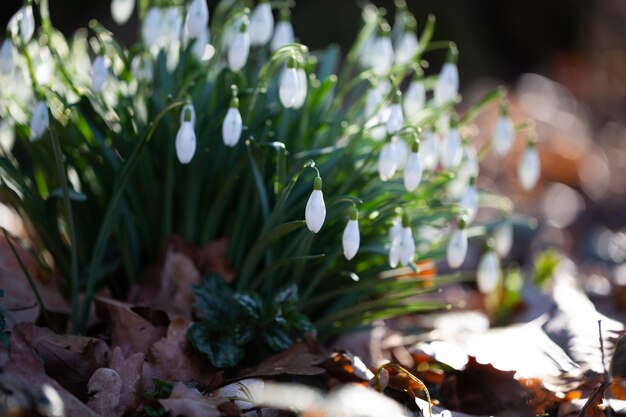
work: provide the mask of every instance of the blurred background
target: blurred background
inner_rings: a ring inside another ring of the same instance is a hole
[[[626,0],[530,0],[514,2],[495,0],[468,1],[446,0],[407,0],[408,6],[417,19],[419,31],[430,13],[437,16],[436,40],[454,40],[460,49],[459,64],[464,107],[496,84],[503,84],[509,89],[513,119],[533,118],[536,122],[542,170],[540,185],[531,194],[523,193],[517,184],[515,168],[525,141],[518,137],[517,150],[501,161],[490,155],[482,163],[481,186],[502,191],[513,199],[519,212],[535,216],[539,221],[534,230],[515,230],[520,242],[511,259],[525,265],[537,251],[552,245],[559,247],[579,264],[595,291],[607,291],[609,281],[626,286],[626,156]],[[359,3],[354,0],[298,0],[291,14],[297,37],[314,50],[336,42],[345,53],[352,43],[361,23]],[[138,35],[136,14],[125,26],[117,26],[110,16],[110,0],[50,0],[51,17],[55,26],[68,36],[94,18],[114,32],[125,45],[132,45]],[[497,112],[496,106],[477,121],[477,128],[474,134],[477,146],[489,140]],[[2,0],[0,23],[4,25],[23,2],[18,0]],[[426,74],[437,73],[444,58],[444,51],[426,55],[429,65]],[[393,0],[376,0],[375,5],[388,9],[388,20],[393,21]],[[209,8],[213,10],[217,1],[208,0]]]

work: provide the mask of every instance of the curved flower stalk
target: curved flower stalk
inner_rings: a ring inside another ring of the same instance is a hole
[[[108,77],[108,71],[105,60],[104,56],[98,55],[94,60],[91,69],[92,83],[91,81],[92,91],[97,94],[101,92],[106,81]]]
[[[540,162],[535,140],[534,138],[529,138],[527,148],[520,159],[517,172],[520,185],[524,191],[531,191],[536,185],[540,175]]]
[[[231,70],[236,71],[244,67],[247,61],[250,48],[250,37],[247,30],[248,24],[247,18],[244,17],[239,29],[239,31],[234,37],[228,49],[227,60]]]
[[[181,125],[177,134],[175,143],[178,160],[182,164],[188,164],[194,156],[196,148],[196,137],[194,129],[195,123],[195,111],[192,104],[188,103],[183,108],[180,115],[180,121]]]
[[[479,198],[475,183],[476,181],[476,177],[472,176],[469,181],[469,184],[459,203],[460,207],[465,210],[467,217],[467,223],[472,223],[476,216],[478,210],[479,204]]]
[[[270,45],[271,49],[274,51],[281,47],[294,42],[295,38],[294,30],[290,18],[290,12],[287,7],[283,7],[280,11],[280,15],[279,20],[275,27],[273,36],[272,37]]]
[[[279,88],[279,97],[282,105],[286,108],[290,108],[294,107],[296,100],[300,99],[299,95],[301,94],[300,81],[297,69],[297,61],[295,57],[291,57],[288,62],[286,67],[281,72]]]
[[[230,106],[226,114],[222,127],[222,133],[223,141],[226,146],[232,147],[236,146],[240,139],[242,131],[242,118],[239,109],[239,100],[236,94],[236,90],[233,88],[233,97],[231,100]]]
[[[405,30],[400,37],[394,49],[395,55],[395,61],[396,65],[404,65],[409,63],[412,61],[419,49],[419,44],[416,32],[417,28],[417,24],[415,18],[409,13],[405,11]]]
[[[455,269],[460,267],[463,263],[467,254],[468,242],[467,233],[465,229],[466,223],[464,219],[459,220],[458,229],[454,230],[450,238],[447,248],[447,261],[449,266]]]
[[[439,75],[434,91],[434,98],[436,105],[441,106],[451,101],[456,100],[459,89],[459,75],[456,63],[458,58],[458,51],[456,46],[452,46],[449,51],[446,61],[443,66]]]
[[[456,115],[452,114],[450,117],[449,131],[443,136],[440,152],[441,150],[441,163],[444,168],[449,170],[458,166],[461,161],[463,154],[462,144],[458,128],[458,123]]]
[[[422,78],[422,74],[416,72],[404,95],[404,109],[405,113],[409,119],[413,118],[423,110],[426,102],[426,90]]]
[[[49,126],[49,110],[45,101],[41,100],[37,102],[37,103],[30,122],[31,138],[32,141],[38,140],[45,132]]]
[[[419,185],[421,181],[423,172],[422,165],[419,153],[419,142],[416,140],[412,145],[411,153],[408,158],[406,164],[404,168],[404,184],[405,188],[408,192],[412,192],[416,190]]]
[[[19,27],[19,34],[23,43],[25,44],[29,42],[32,38],[34,33],[35,27],[35,22],[32,5],[28,1],[28,4],[21,7],[16,16]]]
[[[353,206],[350,216],[349,220],[343,232],[342,239],[342,243],[344,255],[347,260],[352,260],[358,251],[360,244],[360,235],[358,221],[358,217],[359,217],[357,208]]]
[[[402,227],[400,247],[400,261],[403,266],[405,266],[412,262],[413,262],[415,253],[415,243],[410,225],[409,219],[407,215],[403,213],[402,220]]]
[[[496,123],[492,137],[492,146],[495,154],[501,157],[506,155],[510,150],[513,144],[515,136],[515,127],[508,113],[508,105],[505,100],[500,105],[500,115]]]
[[[513,227],[511,223],[506,221],[497,227],[494,233],[494,248],[498,256],[502,258],[506,257],[509,253],[512,247],[514,234]]]
[[[261,0],[252,12],[250,16],[250,22],[249,31],[252,46],[262,46],[267,44],[272,36],[274,29],[274,20],[269,0]]]
[[[307,202],[305,210],[305,218],[308,229],[314,233],[318,233],[322,227],[326,216],[326,210],[322,190],[322,179],[318,175],[314,181],[314,188]]]
[[[135,5],[135,0],[111,0],[111,13],[112,17],[116,24],[121,25],[126,24],[132,15]]]
[[[419,153],[422,163],[424,169],[432,171],[432,170],[436,169],[439,159],[439,140],[438,136],[429,126],[424,129],[423,137],[420,144],[420,151]]]
[[[493,243],[491,242],[480,260],[477,271],[477,284],[479,291],[483,294],[490,294],[497,288],[500,277],[500,262],[496,253],[493,248]]]
[[[396,268],[400,261],[401,250],[402,246],[402,220],[400,217],[396,217],[393,221],[392,226],[389,231],[390,248],[389,251],[389,264],[391,268]]]
[[[207,27],[209,20],[209,11],[207,5],[206,0],[192,0],[186,15],[184,25],[185,37],[189,39],[194,39],[202,35]]]
[[[386,129],[388,134],[391,135],[396,133],[401,130],[404,124],[404,117],[401,102],[402,104],[402,94],[398,89],[394,94],[392,103],[389,109],[389,115],[386,124]]]
[[[15,49],[12,42],[11,42],[10,38],[6,38],[3,42],[0,48],[0,76],[3,79],[7,79],[11,77],[15,68]]]

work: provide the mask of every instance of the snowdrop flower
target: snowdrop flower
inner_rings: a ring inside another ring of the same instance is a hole
[[[308,80],[307,75],[303,67],[298,66],[296,70],[298,77],[298,92],[293,103],[292,108],[297,109],[302,107],[306,100],[308,88]]]
[[[0,76],[5,77],[10,77],[14,71],[15,65],[15,49],[9,37],[7,37],[3,42],[0,48]]]
[[[465,228],[465,222],[462,218],[459,222],[459,228],[453,232],[447,247],[447,262],[451,268],[457,268],[461,266],[466,256],[468,247],[468,240]]]
[[[475,219],[478,209],[479,203],[479,199],[477,190],[475,185],[476,177],[471,177],[469,181],[469,186],[468,186],[459,203],[460,207],[465,210],[467,217],[467,223],[471,223]]]
[[[500,263],[497,255],[493,248],[489,247],[480,260],[477,271],[477,285],[480,292],[484,294],[492,293],[497,287],[500,276]]]
[[[26,5],[21,7],[17,14],[17,19],[19,23],[19,33],[23,43],[25,44],[29,42],[32,38],[34,33],[35,25],[35,21],[32,6],[30,3]]]
[[[395,47],[395,64],[400,65],[407,64],[411,62],[419,49],[419,45],[416,33],[417,26],[415,18],[408,14],[405,18],[406,27],[404,32],[400,37]]]
[[[392,104],[390,105],[390,109],[389,116],[386,123],[386,129],[388,134],[393,134],[398,132],[403,127],[404,123],[404,117],[401,104],[402,100],[401,92],[398,90],[394,93]]]
[[[321,177],[317,176],[314,181],[314,188],[307,202],[305,210],[305,217],[307,226],[309,230],[315,233],[318,233],[324,222],[326,215],[326,209],[323,197],[322,188],[322,181]]]
[[[239,32],[235,35],[229,48],[227,58],[230,69],[234,71],[240,70],[246,63],[248,57],[250,46],[250,38],[247,29],[248,24],[245,18],[244,19],[240,26]]]
[[[377,167],[380,179],[383,181],[389,180],[395,173],[398,167],[398,163],[396,143],[395,143],[398,139],[396,137],[393,137],[384,144],[379,156]]]
[[[167,39],[166,42],[179,42],[181,38],[183,26],[183,22],[182,9],[176,6],[166,7],[164,16],[162,22],[162,29],[164,34]]]
[[[151,7],[147,12],[142,23],[141,31],[144,42],[149,49],[153,49],[157,46],[160,39],[162,22],[163,16],[160,8],[155,7]]]
[[[439,140],[437,134],[430,129],[431,128],[426,128],[424,133],[423,138],[420,144],[420,151],[419,153],[424,169],[430,170],[434,170],[437,166],[439,158]]]
[[[281,9],[279,22],[275,25],[274,33],[270,45],[273,52],[283,46],[294,42],[295,35],[294,34],[294,30],[292,24],[290,20],[290,13],[288,8],[286,7]]]
[[[405,213],[402,218],[401,246],[400,249],[400,261],[403,266],[406,266],[414,260],[415,248],[415,242],[413,238],[412,231],[409,221],[408,217]]]
[[[271,37],[274,29],[274,20],[269,0],[261,0],[259,4],[254,9],[250,17],[250,25],[249,29],[251,42],[253,46],[261,46],[267,44]]]
[[[106,66],[105,60],[103,56],[99,54],[94,60],[91,69],[92,82],[91,83],[92,87],[92,91],[97,94],[101,92],[104,85],[107,79],[108,75],[108,70]]]
[[[530,191],[535,187],[538,181],[540,173],[540,163],[535,141],[533,137],[528,141],[528,145],[520,160],[517,171],[520,184],[524,191]]]
[[[424,109],[426,98],[426,91],[421,76],[416,73],[411,82],[404,95],[404,108],[405,112],[410,119]]]
[[[450,118],[450,127],[448,131],[444,136],[441,146],[441,163],[444,168],[449,170],[458,166],[461,161],[463,154],[462,144],[458,128],[458,123],[455,115],[453,114]]]
[[[49,127],[49,115],[48,108],[44,100],[38,101],[34,112],[30,121],[31,140],[34,141],[40,138]]]
[[[344,254],[347,260],[351,260],[356,254],[359,248],[360,244],[360,235],[358,221],[358,210],[353,206],[350,216],[350,218],[344,230],[342,237],[342,242]]]
[[[132,14],[133,10],[135,6],[135,0],[112,0],[111,5],[111,12],[113,19],[118,25],[122,25],[126,23],[130,18]]]
[[[279,90],[279,96],[281,103],[285,108],[289,108],[293,107],[299,94],[301,94],[297,69],[297,62],[295,57],[291,57],[288,62],[287,66],[283,69],[280,77]]]
[[[365,116],[368,120],[373,117],[378,113],[382,106],[384,101],[384,97],[381,91],[376,86],[372,86],[368,91],[366,96],[365,107]]]
[[[177,134],[175,143],[177,156],[181,164],[188,164],[193,157],[196,149],[196,137],[194,129],[195,123],[195,111],[193,105],[189,103],[184,106],[180,115],[180,121],[181,125]]]
[[[226,114],[222,127],[222,131],[223,141],[226,146],[233,147],[237,144],[240,139],[242,128],[242,118],[239,109],[239,99],[235,95],[231,101],[230,106]]]
[[[500,106],[500,114],[493,133],[492,140],[492,147],[497,156],[503,156],[507,154],[511,148],[513,144],[515,136],[515,129],[512,121],[508,114],[508,105],[504,100]]]
[[[389,264],[391,268],[396,268],[400,260],[401,247],[402,239],[402,232],[403,228],[401,219],[399,218],[395,218],[389,232],[390,243],[389,258]]]
[[[456,99],[459,88],[459,75],[456,63],[458,55],[458,50],[453,46],[449,51],[447,59],[442,68],[437,81],[434,91],[434,98],[437,106],[441,106],[448,102]]]
[[[412,151],[408,159],[404,168],[404,184],[407,191],[412,192],[418,187],[421,181],[422,177],[422,165],[419,154],[419,144],[416,140],[412,146]]]
[[[192,0],[192,1],[188,9],[184,24],[185,36],[190,39],[193,39],[199,37],[207,27],[209,20],[209,11],[207,5],[206,0]]]
[[[371,47],[371,63],[372,69],[377,76],[384,76],[389,72],[394,62],[394,55],[392,43],[389,34],[389,25],[383,22],[379,34],[373,39]]]
[[[448,183],[447,192],[452,199],[461,199],[468,188],[471,177],[477,177],[478,175],[479,168],[477,156],[475,148],[467,141],[463,139],[463,154],[462,161],[456,171],[456,177]]]
[[[208,26],[204,28],[204,29],[200,35],[193,40],[193,44],[191,48],[191,51],[198,61],[208,61],[213,55],[215,51],[210,42],[210,34]]]
[[[496,228],[494,235],[494,248],[498,256],[503,257],[507,256],[512,248],[513,240],[513,233],[514,233],[512,224],[509,222],[505,222]]]

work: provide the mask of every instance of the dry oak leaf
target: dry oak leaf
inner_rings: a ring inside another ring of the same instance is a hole
[[[99,368],[92,376],[88,384],[88,392],[91,397],[87,403],[87,406],[100,415],[104,417],[120,417],[124,414],[121,410],[120,403],[123,383],[121,377],[115,370],[108,368]]]
[[[160,399],[159,402],[163,408],[173,416],[196,417],[219,417],[221,414],[218,406],[225,401],[224,399],[204,396],[195,388],[188,388],[183,382],[178,382],[174,387],[170,396],[168,399]]]
[[[325,369],[319,366],[323,363],[326,358],[322,355],[311,352],[306,344],[301,342],[295,342],[288,350],[272,356],[266,359],[254,367],[242,373],[238,379],[257,377],[265,377],[285,374],[294,375],[317,375],[325,372]]]
[[[120,401],[121,408],[126,412],[135,410],[140,406],[143,396],[142,377],[144,361],[145,356],[141,353],[136,353],[125,359],[120,347],[116,347],[113,352],[109,368],[115,370],[122,380],[122,391]]]

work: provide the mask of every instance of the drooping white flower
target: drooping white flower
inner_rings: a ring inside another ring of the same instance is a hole
[[[308,82],[307,75],[304,68],[298,67],[296,71],[298,76],[298,92],[293,103],[292,108],[297,109],[302,107],[306,100],[308,89]]]
[[[497,255],[493,249],[489,248],[483,255],[479,263],[477,271],[477,285],[480,292],[484,294],[490,294],[496,289],[500,276],[500,263]]]
[[[503,101],[500,107],[500,115],[495,126],[492,138],[492,146],[496,155],[503,156],[507,154],[512,147],[515,137],[515,127],[508,113],[508,105]]]
[[[461,199],[465,193],[469,185],[471,177],[477,177],[479,172],[479,165],[475,147],[468,141],[463,141],[463,156],[460,164],[456,170],[456,175],[454,179],[448,183],[447,190],[449,196],[453,199]]]
[[[449,50],[448,57],[441,70],[434,91],[434,99],[437,106],[439,106],[456,99],[459,89],[459,75],[456,63],[458,52],[455,46]]]
[[[383,29],[380,34],[373,39],[371,55],[371,63],[372,69],[376,75],[383,76],[387,74],[393,66],[394,58],[393,46],[390,38],[388,28],[387,30]]]
[[[198,61],[208,61],[213,55],[215,51],[210,42],[210,34],[208,26],[204,28],[204,29],[200,35],[193,40],[193,44],[191,48],[191,51]]]
[[[165,8],[164,12],[165,12],[163,19],[161,22],[163,32],[169,43],[174,42],[180,42],[183,32],[183,19],[182,8],[174,6],[169,7]]]
[[[287,44],[293,43],[295,38],[294,31],[290,18],[289,9],[285,7],[281,9],[281,14],[280,19],[275,27],[273,36],[270,44],[272,51],[274,51]]]
[[[10,77],[13,73],[15,66],[15,49],[10,39],[11,38],[6,38],[3,42],[0,48],[0,76],[4,78],[5,77]]]
[[[500,257],[504,257],[508,255],[512,247],[513,241],[513,237],[514,233],[512,224],[509,222],[505,222],[496,228],[494,235],[494,247],[496,252]]]
[[[409,86],[404,94],[404,103],[403,103],[405,112],[408,118],[414,117],[417,114],[424,109],[425,104],[426,100],[426,93],[424,84],[421,78],[415,77],[411,82]]]
[[[423,138],[420,145],[420,151],[419,153],[424,169],[430,170],[434,170],[437,166],[439,159],[439,139],[436,133],[431,130],[430,128],[426,128],[423,135]]]
[[[467,223],[471,223],[475,218],[478,210],[479,204],[479,199],[478,192],[475,185],[475,177],[471,177],[469,181],[469,185],[465,191],[459,203],[460,207],[465,210],[467,217]]]
[[[192,104],[186,104],[181,111],[180,120],[181,125],[177,134],[175,145],[178,158],[181,164],[188,164],[194,156],[196,148],[196,135],[194,130],[195,122],[195,111]]]
[[[414,28],[408,28],[401,36],[398,42],[394,51],[395,55],[395,64],[400,65],[410,63],[419,49],[419,45],[416,33]]]
[[[408,222],[408,218],[405,220],[403,217],[403,226],[401,236],[400,261],[403,266],[406,266],[414,260],[415,250],[415,242],[413,237],[412,230]]]
[[[465,259],[468,247],[468,243],[467,234],[465,228],[465,224],[463,220],[461,220],[458,229],[454,230],[449,241],[447,248],[447,259],[448,265],[452,268],[457,268],[461,266]]]
[[[535,142],[530,141],[527,148],[520,159],[517,171],[519,182],[524,191],[531,191],[536,185],[540,175],[540,161]]]
[[[441,146],[441,163],[444,168],[449,170],[458,166],[461,161],[463,154],[462,143],[458,129],[456,116],[452,115],[450,119],[450,127],[447,133],[443,136],[443,140]]]
[[[384,97],[380,89],[373,86],[368,89],[365,102],[365,111],[364,111],[366,119],[369,119],[375,116],[379,111],[382,106],[384,101]]]
[[[298,72],[296,68],[298,64],[294,56],[288,62],[287,66],[282,70],[279,85],[279,96],[281,103],[285,108],[289,108],[293,107],[299,94],[301,94],[300,89]]]
[[[268,0],[262,0],[254,9],[250,17],[250,24],[249,29],[251,44],[255,46],[259,46],[266,45],[272,36],[274,28],[274,20],[270,4]]]
[[[158,44],[161,36],[161,30],[163,17],[161,9],[156,7],[151,7],[147,12],[142,23],[142,37],[146,46],[151,49],[155,48]]]
[[[192,1],[188,9],[184,24],[185,36],[189,39],[193,39],[199,37],[207,27],[209,20],[209,11],[207,5],[206,0],[192,0]]]
[[[401,247],[402,241],[402,222],[399,217],[395,218],[389,232],[390,245],[389,254],[389,263],[390,267],[395,268],[398,264],[400,260]]]
[[[380,179],[383,181],[389,180],[395,173],[397,169],[398,165],[396,146],[394,142],[398,140],[394,137],[393,137],[384,144],[379,155],[377,167]]]
[[[408,158],[408,159],[404,168],[404,184],[407,191],[411,192],[415,190],[419,185],[421,181],[423,172],[422,165],[419,153],[419,146],[416,141],[413,145],[412,151]]]
[[[34,33],[35,25],[35,21],[32,7],[31,3],[21,7],[18,12],[17,17],[19,24],[19,33],[23,43],[26,44],[31,40]]]
[[[399,89],[394,95],[393,101],[390,108],[389,116],[386,123],[386,129],[388,134],[394,134],[398,132],[403,127],[404,123],[404,117],[402,108],[401,103],[402,97]]]
[[[91,76],[92,78],[91,83],[92,87],[92,91],[97,94],[101,92],[106,81],[108,77],[108,70],[106,64],[105,59],[101,54],[94,59],[91,69]]]
[[[233,97],[229,108],[223,121],[222,130],[223,141],[226,146],[233,147],[239,142],[242,130],[242,118],[239,109],[239,101],[237,97]]]
[[[326,215],[326,210],[322,190],[322,180],[319,176],[314,179],[314,188],[307,202],[305,210],[305,218],[308,229],[314,233],[318,233],[324,222]]]
[[[30,121],[31,140],[34,141],[40,138],[49,127],[49,110],[44,100],[38,101]]]
[[[344,230],[342,237],[342,242],[344,254],[347,260],[351,260],[356,254],[359,248],[360,244],[360,235],[358,221],[358,210],[355,207],[351,213],[350,218]]]
[[[229,48],[227,58],[230,69],[234,71],[239,70],[246,64],[250,48],[250,38],[247,29],[247,21],[244,19],[237,34],[233,38]]]
[[[135,0],[111,0],[111,13],[114,20],[116,24],[121,25],[125,24],[130,18],[132,14],[133,10],[135,6]]]

